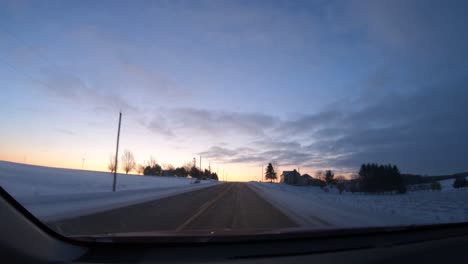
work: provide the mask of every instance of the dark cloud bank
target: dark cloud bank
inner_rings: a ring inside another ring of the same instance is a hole
[[[231,163],[257,163],[275,160],[284,166],[319,167],[327,167],[341,169],[345,171],[354,171],[364,162],[392,163],[397,164],[406,172],[432,174],[442,174],[468,170],[468,80],[465,78],[423,88],[409,95],[389,94],[374,102],[356,100],[354,104],[360,104],[364,107],[354,107],[361,110],[337,110],[332,107],[320,113],[298,117],[297,119],[283,120],[273,116],[258,114],[219,112],[187,108],[170,110],[170,115],[158,124],[166,124],[157,128],[148,123],[148,127],[156,132],[177,137],[177,131],[188,130],[214,137],[230,133],[249,136],[253,139],[243,146],[235,148],[215,145],[200,153],[205,157]]]

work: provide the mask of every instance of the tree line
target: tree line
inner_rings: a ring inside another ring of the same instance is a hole
[[[162,166],[159,164],[151,157],[150,158],[146,165],[137,164],[134,157],[133,153],[127,150],[125,150],[121,157],[120,164],[122,170],[127,174],[135,169],[137,173],[147,176],[171,176],[186,177],[190,176],[193,178],[202,179],[204,180],[209,179],[218,180],[218,176],[216,172],[213,172],[209,169],[202,170],[194,165],[187,163],[184,165],[179,167],[175,167],[169,164]],[[108,169],[113,173],[116,169],[115,160],[116,162],[115,155],[110,157],[108,165]]]
[[[397,191],[400,193],[405,193],[406,189],[400,171],[396,165],[362,164],[359,173],[360,186],[360,190],[364,192],[368,192],[373,193],[380,192]]]
[[[193,178],[202,179],[204,180],[209,179],[218,180],[218,176],[216,172],[211,172],[209,169],[201,170],[195,166],[190,167],[184,166],[179,167],[175,168],[169,164],[166,169],[162,169],[162,167],[157,163],[153,165],[147,165],[143,171],[143,175],[152,176],[171,176],[186,177],[190,176]]]
[[[442,186],[437,177],[428,177],[428,180],[420,181],[414,181],[414,175],[410,179],[416,184],[408,184],[405,179],[406,175],[400,173],[399,168],[395,165],[389,164],[387,165],[372,163],[362,164],[358,173],[349,178],[340,175],[336,176],[332,170],[321,171],[317,171],[313,178],[308,175],[301,175],[295,170],[287,174],[295,180],[286,182],[286,184],[301,185],[306,181],[306,185],[318,186],[327,191],[331,188],[337,188],[340,194],[344,191],[354,192],[375,193],[383,193],[392,192],[405,193],[408,191],[421,191],[425,190],[440,191]],[[468,187],[468,183],[463,172],[449,177],[454,178],[453,187],[458,188]],[[301,182],[296,180],[299,177],[309,177],[308,182],[303,178]]]
[[[403,182],[400,171],[396,165],[389,164],[387,165],[381,165],[373,163],[371,164],[362,164],[357,175],[355,175],[350,179],[348,179],[343,176],[336,176],[332,170],[327,170],[324,172],[318,172],[316,176],[319,179],[324,183],[320,186],[322,187],[327,186],[336,187],[340,194],[344,191],[355,192],[376,193],[391,192],[406,193],[407,190]]]
[[[336,187],[341,195],[342,191],[357,192],[376,193],[391,192],[406,193],[407,190],[404,183],[399,170],[397,166],[389,164],[387,165],[381,165],[373,163],[371,164],[362,164],[360,168],[359,173],[350,179],[345,178],[344,176],[337,175],[331,170],[321,171],[317,172],[315,178],[320,181],[313,184],[325,188],[327,187],[325,186]]]
[[[453,185],[454,188],[461,188],[468,187],[468,182],[465,177],[461,176],[458,176],[460,177],[455,178]]]

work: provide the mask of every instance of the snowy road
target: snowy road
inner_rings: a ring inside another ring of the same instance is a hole
[[[188,186],[168,187],[137,190],[126,190],[113,193],[113,192],[88,193],[84,194],[58,195],[27,197],[18,197],[17,200],[27,209],[42,221],[52,221],[71,218],[79,216],[122,207],[159,199],[212,186],[218,183],[212,183],[210,184],[193,184]]]
[[[252,190],[244,183],[227,183],[166,198],[98,213],[55,222],[49,222],[48,225],[59,232],[68,235],[90,235],[114,233],[162,232],[166,233],[177,232],[200,232],[208,234],[219,233],[227,233],[237,234],[241,232],[273,232],[277,230],[293,229],[298,227],[298,225]]]

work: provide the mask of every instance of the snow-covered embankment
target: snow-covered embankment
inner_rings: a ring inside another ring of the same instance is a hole
[[[35,166],[0,161],[0,185],[16,199],[27,209],[42,221],[54,221],[121,207],[166,197],[215,185],[217,181],[202,181],[198,184],[194,184],[192,179],[173,177],[146,177],[134,175],[125,175],[119,174],[117,180],[117,192],[112,192],[112,184],[113,178],[110,173],[100,172],[63,169]]]
[[[276,184],[252,182],[248,185],[266,199],[304,227],[309,228],[343,228],[411,225],[445,223],[464,222],[468,221],[468,188],[448,191],[438,191],[414,192],[401,195],[372,195],[344,193],[340,195],[334,190],[328,193],[325,192],[318,187],[304,186],[292,186],[284,184]]]

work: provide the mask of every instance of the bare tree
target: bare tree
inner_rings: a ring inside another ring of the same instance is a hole
[[[190,171],[193,166],[193,162],[187,162],[182,166],[186,171]]]
[[[151,168],[155,167],[156,164],[157,166],[157,161],[152,157],[154,156],[150,156],[150,158],[148,162],[147,161],[147,166],[151,167]]]
[[[334,177],[334,180],[337,182],[344,182],[348,179],[346,177],[341,175],[338,175]]]
[[[133,153],[128,150],[125,150],[121,158],[122,168],[125,172],[127,175],[128,173],[128,172],[133,170],[136,166],[136,164]]]
[[[108,169],[112,174],[115,170],[115,155],[111,155],[109,159],[108,168]]]
[[[317,172],[316,170],[315,177],[315,178],[320,180],[325,181],[325,179],[324,172],[322,170],[318,170]]]
[[[139,164],[137,165],[136,166],[136,172],[139,174],[144,174],[145,167],[143,166],[145,165]]]
[[[171,164],[166,163],[162,165],[162,168],[165,170],[175,170],[175,167]]]
[[[325,173],[325,182],[330,185],[335,183],[334,179],[334,175],[335,176],[333,171],[331,170],[326,170]]]
[[[277,160],[273,160],[272,163],[273,168],[274,170],[277,174],[280,173],[280,169],[281,169]],[[276,182],[278,179],[279,178],[275,178],[274,181]]]
[[[346,181],[347,181],[345,177],[340,175],[334,177],[334,181],[336,184],[336,186],[340,194],[342,194],[342,193],[345,189]]]

